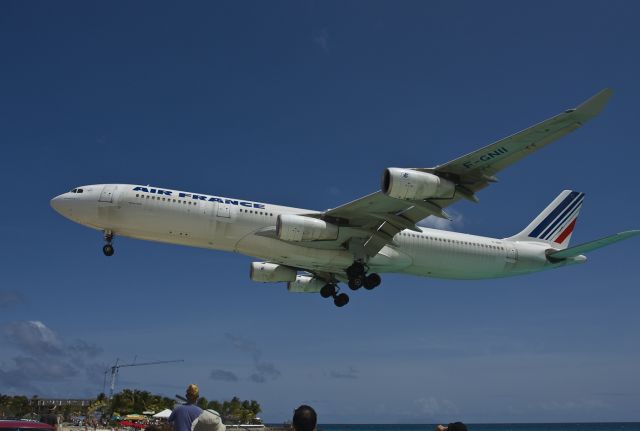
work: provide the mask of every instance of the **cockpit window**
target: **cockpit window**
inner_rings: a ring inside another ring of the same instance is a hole
[[[77,189],[75,188],[70,191],[72,193],[77,193]]]
[[[77,193],[83,193],[83,189],[82,188],[78,188],[77,191]]]

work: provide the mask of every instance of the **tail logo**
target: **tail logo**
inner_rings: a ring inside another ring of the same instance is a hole
[[[573,191],[566,196],[530,233],[529,237],[551,242],[562,244],[572,233],[576,223],[577,217],[584,199],[584,193],[577,192]]]

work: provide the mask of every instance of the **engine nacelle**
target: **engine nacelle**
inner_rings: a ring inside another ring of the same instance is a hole
[[[276,235],[280,240],[298,242],[303,241],[326,240],[334,240],[338,238],[338,226],[326,222],[322,220],[304,216],[288,214],[283,214],[278,216],[276,226]]]
[[[453,197],[455,190],[455,184],[450,181],[429,173],[409,169],[395,168],[387,168],[383,174],[382,183],[382,191],[387,195],[394,198],[408,200],[417,200],[433,198]]]
[[[266,262],[251,262],[250,279],[257,282],[291,282],[296,280],[297,272],[295,269],[282,265]]]
[[[315,293],[320,292],[321,288],[326,284],[326,282],[317,278],[305,275],[298,275],[294,281],[288,283],[287,287],[289,292],[304,293]]]

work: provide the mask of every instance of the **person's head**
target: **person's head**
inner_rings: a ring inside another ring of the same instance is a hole
[[[189,403],[194,403],[198,400],[199,396],[199,389],[197,385],[195,384],[191,384],[187,387],[186,392],[186,398]]]
[[[302,405],[294,411],[292,423],[293,429],[296,431],[312,431],[315,429],[317,422],[317,416],[315,410],[311,407],[307,405]]]
[[[447,430],[450,431],[468,431],[466,426],[464,423],[460,422],[455,422],[453,423],[449,423],[447,427]]]

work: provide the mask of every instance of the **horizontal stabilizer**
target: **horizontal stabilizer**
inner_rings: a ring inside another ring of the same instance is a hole
[[[635,236],[640,235],[640,230],[630,230],[632,231],[627,231],[579,245],[562,250],[553,251],[553,250],[547,252],[548,257],[553,260],[560,260],[575,257],[580,255],[600,248]]]

